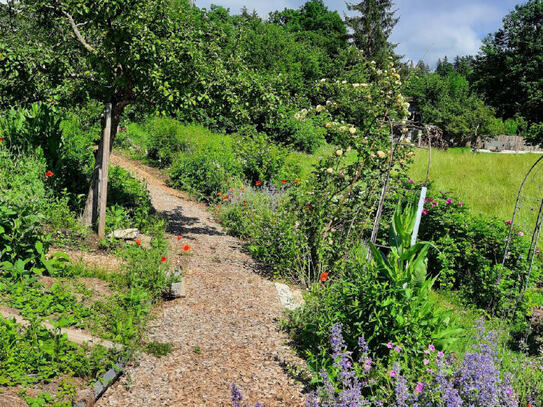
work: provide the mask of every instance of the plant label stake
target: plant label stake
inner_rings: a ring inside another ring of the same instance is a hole
[[[427,191],[427,187],[423,186],[420,195],[416,214],[416,218],[414,228],[412,233],[411,242],[411,246],[414,246],[416,242],[420,225],[423,210]]]

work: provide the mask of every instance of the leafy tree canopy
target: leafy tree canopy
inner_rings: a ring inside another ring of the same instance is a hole
[[[485,39],[480,53],[476,59],[473,76],[475,87],[484,94],[486,101],[496,108],[499,114],[507,118],[519,113],[530,122],[543,122],[543,0],[530,0],[525,3],[516,6],[514,10],[503,19],[503,27]]]

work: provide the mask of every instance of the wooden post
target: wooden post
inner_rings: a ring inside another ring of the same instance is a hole
[[[105,222],[107,198],[108,174],[110,150],[112,115],[112,103],[107,103],[105,110],[105,124],[103,134],[103,143],[101,165],[98,178],[99,182],[98,195],[99,209],[98,238],[103,239],[105,235]]]

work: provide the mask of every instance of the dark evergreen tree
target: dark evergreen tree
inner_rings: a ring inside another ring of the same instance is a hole
[[[350,35],[350,39],[355,46],[363,52],[366,58],[381,62],[388,56],[394,54],[394,49],[397,44],[390,43],[388,39],[399,18],[395,16],[396,10],[392,10],[392,0],[363,0],[358,3],[347,3],[347,10],[354,11],[358,14],[351,17],[345,16],[345,24],[353,30]]]

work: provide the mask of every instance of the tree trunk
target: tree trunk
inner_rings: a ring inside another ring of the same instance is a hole
[[[103,169],[104,160],[109,166],[109,157],[111,153],[121,116],[127,103],[110,103],[106,104],[102,124],[102,135],[98,149],[95,154],[95,163],[84,211],[82,217],[83,224],[90,227],[97,226],[97,220],[100,214],[100,197],[103,203],[103,218],[105,222],[105,205],[107,201],[107,185],[108,171]],[[109,137],[109,143],[104,154],[104,141]],[[103,233],[102,222],[98,230]],[[106,138],[106,132],[110,134]]]

